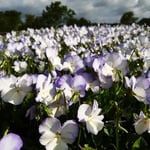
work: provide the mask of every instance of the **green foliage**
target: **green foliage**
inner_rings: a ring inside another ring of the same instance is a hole
[[[22,23],[21,18],[21,13],[15,10],[8,10],[10,11],[0,12],[0,31],[3,32],[8,32],[12,30],[18,30],[20,27]]]
[[[132,146],[132,150],[141,150],[141,148],[145,150],[146,150],[150,149],[148,147],[148,145],[146,141],[143,137],[140,137],[137,139],[136,140],[133,144]]]
[[[129,25],[136,22],[138,19],[138,18],[134,16],[134,12],[130,11],[129,12],[125,12],[122,16],[120,20],[121,25],[122,24]]]
[[[74,17],[75,13],[72,9],[70,9],[66,6],[62,5],[61,2],[57,1],[56,2],[52,2],[50,6],[46,6],[45,10],[43,10],[42,15],[42,17],[44,21],[44,26],[48,27],[55,26],[55,27],[65,24],[67,24],[68,20],[69,20]]]

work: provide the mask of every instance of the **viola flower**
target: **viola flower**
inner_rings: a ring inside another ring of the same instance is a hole
[[[2,138],[0,141],[0,149],[3,150],[20,150],[22,148],[23,144],[23,142],[20,136],[16,134],[12,133],[10,133],[8,134],[3,137]]]
[[[41,144],[45,146],[46,148],[46,150],[66,150],[68,149],[68,145],[66,144],[72,144],[75,140],[78,135],[78,125],[72,120],[67,120],[61,127],[61,122],[56,118],[46,118],[43,122],[39,127],[39,132],[42,134],[39,140]]]
[[[86,123],[86,127],[89,133],[91,133],[95,135],[97,135],[100,130],[102,130],[103,126],[104,126],[104,122],[102,121],[104,117],[103,115],[99,115],[101,111],[101,110],[102,109],[98,108],[98,104],[96,100],[94,100],[92,108],[90,105],[86,104],[81,104],[78,109],[78,113],[77,115],[79,122],[84,122]]]
[[[99,92],[100,88],[100,83],[97,77],[98,76],[93,75],[95,74],[89,73],[80,73],[81,76],[85,79],[86,83],[86,91],[90,90],[89,89],[94,93],[95,93]]]
[[[80,72],[84,70],[84,64],[82,59],[74,52],[75,53],[71,52],[73,53],[68,53],[65,57],[63,63],[62,69],[65,70],[69,70],[71,73],[75,73]]]
[[[133,95],[138,101],[146,103],[150,103],[150,99],[149,95],[150,89],[150,82],[148,78],[142,77],[135,78],[133,75],[130,79],[127,77],[125,77],[125,85],[127,88],[131,88],[131,89],[133,93]]]
[[[49,61],[50,61],[54,68],[58,69],[56,70],[61,70],[62,68],[61,59],[58,55],[58,48],[57,50],[56,46],[52,47],[50,47],[46,48],[46,55]]]
[[[48,106],[51,112],[50,116],[54,117],[58,117],[66,113],[66,111],[68,108],[68,107],[63,97],[63,96],[62,96],[57,99],[56,97],[56,101],[51,104]]]
[[[63,76],[57,79],[55,83],[56,87],[62,90],[63,90],[66,100],[71,104],[73,103],[70,100],[74,94],[77,94],[77,97],[72,101],[76,102],[77,101],[79,97],[84,97],[85,95],[86,82],[84,78],[85,77],[83,77],[80,75],[76,75],[73,77],[70,75],[63,75]]]
[[[105,88],[109,88],[111,87],[113,82],[115,81],[115,82],[119,80],[120,79],[119,76],[119,72],[117,71],[120,71],[121,75],[126,75],[128,71],[127,66],[127,61],[123,55],[119,53],[113,52],[111,53],[107,53],[105,56],[96,58],[93,61],[93,62],[92,66],[94,70],[98,75],[101,85],[101,87]]]
[[[16,61],[15,60],[14,65],[13,67],[15,71],[20,73],[24,72],[27,68],[27,63],[24,61]]]
[[[30,92],[32,88],[31,86],[32,82],[32,77],[30,77],[30,76],[26,74],[21,77],[16,77],[12,75],[9,77],[5,77],[7,76],[0,78],[1,85],[0,86],[1,96],[3,101],[6,102],[10,103],[14,105],[18,105],[22,103],[24,98],[28,92]]]
[[[123,55],[122,54],[113,52],[114,53],[110,53],[105,56],[105,62],[104,66],[103,66],[101,71],[102,73],[102,75],[106,76],[110,76],[112,77],[112,81],[118,81],[119,79],[119,77],[117,73],[117,70],[121,71],[122,75],[126,75],[128,71],[127,66],[127,61]]]
[[[37,81],[36,88],[38,92],[38,94],[36,98],[37,103],[38,102],[41,102],[47,105],[48,105],[54,102],[55,100],[54,98],[56,94],[56,89],[52,81],[51,82],[51,78],[50,74],[47,78],[46,76],[41,74],[41,76],[40,74],[37,78]]]
[[[150,119],[145,116],[143,112],[140,112],[139,116],[137,120],[134,124],[135,130],[137,134],[141,134],[147,131],[150,133]]]

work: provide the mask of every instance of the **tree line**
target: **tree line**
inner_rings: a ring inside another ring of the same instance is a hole
[[[55,1],[57,2],[52,2],[50,5],[46,6],[44,10],[42,12],[41,16],[36,16],[33,14],[25,14],[25,18],[26,19],[22,20],[21,14],[22,13],[15,10],[11,10],[5,11],[4,12],[0,11],[0,32],[9,32],[12,30],[22,30],[28,28],[35,28],[37,29],[43,27],[57,27],[61,26],[65,24],[67,25],[71,25],[76,24],[80,26],[85,25],[92,25],[97,23],[92,23],[92,22],[82,17],[83,18],[76,18],[75,15],[76,15],[75,11],[71,9],[64,5],[62,5],[60,1]]]
[[[57,2],[52,2],[50,5],[46,6],[44,10],[42,12],[41,16],[36,16],[32,14],[26,14],[23,22],[21,15],[21,12],[15,11],[17,10],[0,11],[0,32],[9,32],[12,30],[21,30],[29,28],[35,28],[37,29],[43,27],[59,27],[63,25],[73,25],[75,24],[79,26],[85,25],[83,26],[96,25],[97,23],[89,21],[83,17],[81,18],[76,18],[76,14],[74,10],[71,9],[64,5],[62,5],[60,1],[55,1]],[[127,12],[125,12],[120,19],[120,24],[131,24],[135,22],[135,23],[144,24],[150,25],[150,18],[144,18],[139,21],[138,22],[138,18],[133,15],[135,14],[131,11]]]

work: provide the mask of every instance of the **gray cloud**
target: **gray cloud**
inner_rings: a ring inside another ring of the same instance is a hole
[[[67,5],[69,8],[73,9],[76,13],[76,17],[83,17],[92,21],[97,22],[106,22],[108,23],[119,22],[120,18],[121,18],[122,14],[128,11],[133,11],[137,17],[141,18],[145,17],[149,17],[150,11],[150,1],[148,0],[73,0],[59,0],[61,1],[63,5]],[[30,13],[37,15],[40,15],[45,7],[45,6],[50,5],[51,2],[58,1],[56,0],[8,0],[0,0],[0,11],[11,10],[9,9],[14,9],[23,13],[23,14]]]

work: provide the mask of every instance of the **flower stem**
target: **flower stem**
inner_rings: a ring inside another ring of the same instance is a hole
[[[116,127],[115,131],[116,137],[116,150],[119,150],[119,113],[118,112],[119,110],[117,102],[115,103],[116,107],[116,120],[115,118]]]

